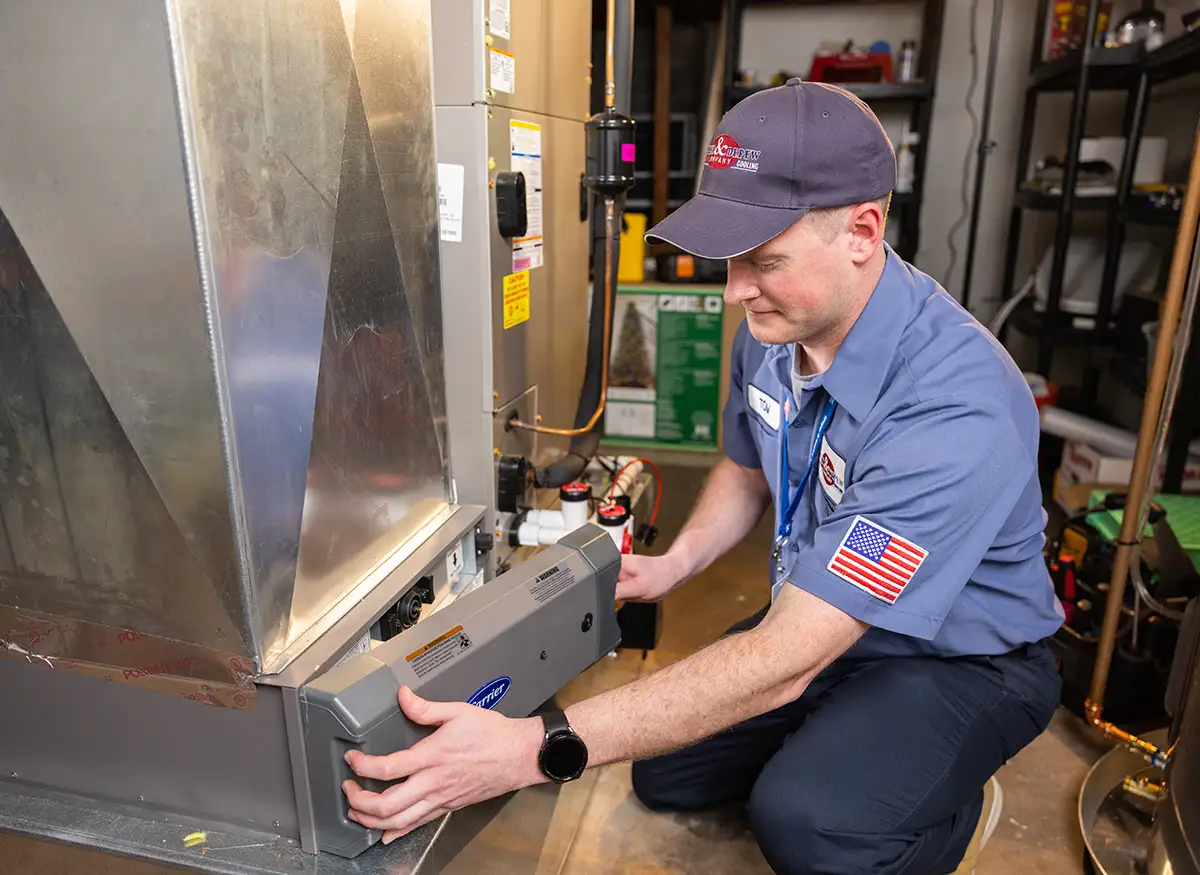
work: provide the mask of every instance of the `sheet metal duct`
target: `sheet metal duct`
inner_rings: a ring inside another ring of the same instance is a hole
[[[244,682],[247,676],[281,669],[450,514],[427,1],[386,0],[7,0],[0,9],[0,584],[0,652],[132,683]]]

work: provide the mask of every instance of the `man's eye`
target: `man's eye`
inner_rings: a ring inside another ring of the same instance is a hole
[[[755,269],[760,272],[768,272],[774,270],[779,266],[779,262],[775,261],[769,262],[760,262],[755,264]]]

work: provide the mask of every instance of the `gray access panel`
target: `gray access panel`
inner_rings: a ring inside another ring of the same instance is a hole
[[[412,723],[398,709],[397,694],[405,684],[423,697],[435,701],[468,701],[512,717],[526,717],[577,675],[616,647],[621,639],[613,603],[621,556],[608,534],[590,524],[393,639],[334,668],[306,685],[301,692],[313,808],[319,849],[341,856],[354,857],[378,841],[381,834],[350,821],[341,782],[354,777],[343,758],[351,747],[379,756],[410,747],[432,731]],[[365,787],[381,792],[386,782],[364,781]]]

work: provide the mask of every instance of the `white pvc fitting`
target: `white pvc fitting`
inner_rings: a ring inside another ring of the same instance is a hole
[[[532,509],[526,512],[525,522],[534,524],[540,526],[547,526],[555,528],[564,528],[563,517],[561,511],[557,510],[543,509]]]
[[[543,526],[527,521],[521,524],[517,533],[519,545],[528,547],[553,545],[568,534],[568,530],[560,527]]]

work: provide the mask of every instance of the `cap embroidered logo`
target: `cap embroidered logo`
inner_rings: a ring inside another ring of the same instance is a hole
[[[758,162],[761,157],[761,150],[745,148],[741,147],[735,138],[727,134],[718,134],[709,146],[705,164],[712,169],[719,170],[732,168],[756,173],[758,169]]]
[[[718,134],[709,146],[706,161],[707,166],[715,170],[728,169],[737,159],[733,153],[737,151],[739,147],[737,140],[727,134]]]

